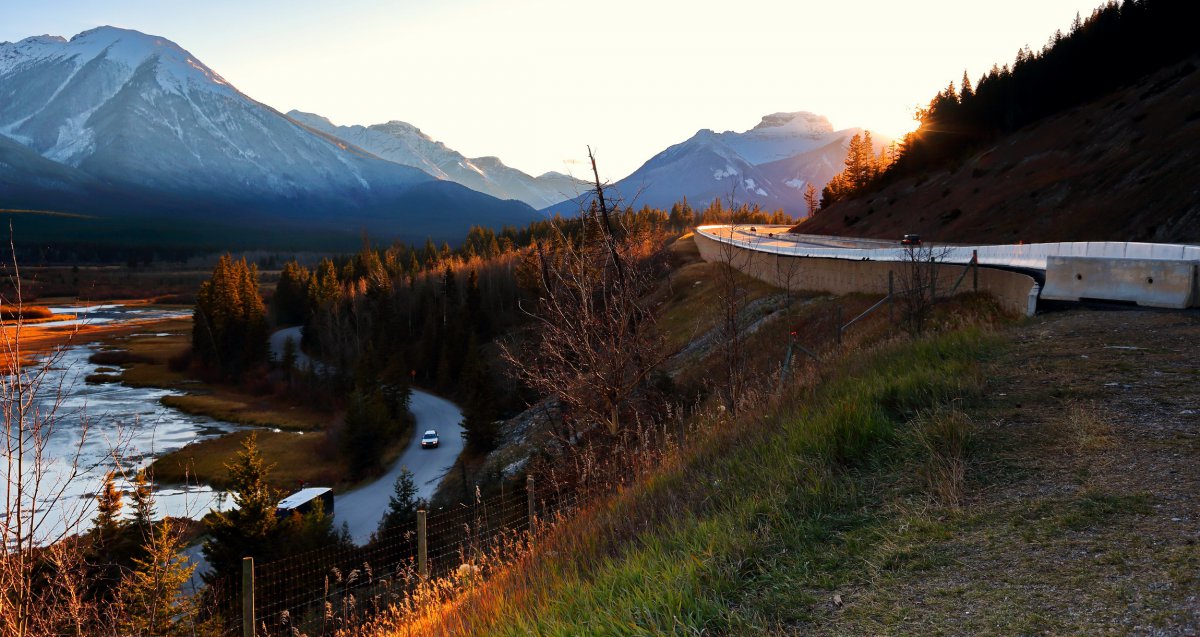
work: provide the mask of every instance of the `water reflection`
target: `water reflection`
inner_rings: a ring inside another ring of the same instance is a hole
[[[85,379],[100,367],[87,360],[97,347],[82,345],[65,348],[51,369],[44,371],[30,411],[49,423],[52,431],[43,447],[44,477],[38,496],[38,514],[44,521],[37,534],[39,538],[56,537],[70,520],[83,520],[84,530],[95,513],[94,497],[108,471],[124,472],[117,485],[127,493],[133,490],[128,481],[137,469],[149,465],[153,459],[191,443],[238,429],[236,425],[206,417],[187,414],[162,405],[161,398],[183,392],[150,388],[136,388],[114,383],[88,384]],[[157,514],[198,518],[214,507],[227,499],[205,485],[171,485],[157,490]],[[75,321],[106,322],[188,315],[188,312],[109,306],[50,308],[57,313],[86,315]],[[16,469],[16,456],[0,455],[0,470],[8,476],[10,468]],[[34,469],[29,445],[22,471],[28,476]],[[7,498],[9,485],[3,484],[0,493]],[[27,374],[37,368],[27,368]]]

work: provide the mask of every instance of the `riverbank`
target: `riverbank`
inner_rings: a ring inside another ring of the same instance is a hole
[[[155,331],[183,318],[165,318],[158,317],[109,322],[91,322],[87,319],[89,306],[78,306],[84,310],[80,312],[69,311],[46,315],[27,316],[18,327],[16,320],[6,320],[0,325],[6,345],[0,348],[0,363],[8,368],[14,357],[19,358],[19,364],[23,367],[34,364],[56,348],[74,345],[83,345],[147,331]],[[105,306],[135,307],[139,309],[158,310],[164,313],[190,311],[190,306],[174,305],[153,305],[147,300],[125,300],[110,303]],[[60,306],[70,306],[76,302],[69,300],[61,300]],[[49,311],[44,305],[26,306],[26,310],[35,307]],[[14,346],[19,337],[20,349]]]
[[[89,382],[118,382],[127,386],[164,389],[179,392],[160,399],[163,405],[188,414],[207,417],[250,428],[199,441],[159,457],[150,465],[156,481],[162,484],[200,484],[221,488],[227,485],[226,466],[241,448],[242,441],[252,432],[257,433],[259,447],[268,463],[276,465],[271,480],[279,489],[287,490],[302,482],[332,485],[344,483],[348,472],[344,462],[339,459],[327,433],[339,416],[336,412],[294,403],[286,397],[261,388],[256,392],[245,387],[205,382],[189,371],[187,357],[191,342],[192,320],[185,318],[157,325],[157,332],[120,335],[106,340],[92,359],[96,362],[117,367],[100,378],[91,378]]]

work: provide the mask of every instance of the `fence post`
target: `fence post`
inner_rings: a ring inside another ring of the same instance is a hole
[[[889,270],[888,281],[889,317],[889,324],[894,324],[894,271]]]
[[[417,511],[417,528],[418,550],[418,568],[419,574],[422,579],[427,579],[429,575],[429,570],[427,550],[427,511],[422,509]]]
[[[977,249],[973,251],[972,262],[973,284],[973,291],[978,292],[978,254]]]
[[[840,346],[842,343],[842,328],[843,312],[841,306],[837,306],[835,315],[836,343]]]
[[[254,573],[254,557],[244,557],[242,564],[242,629],[243,637],[254,637],[255,629]]]
[[[528,525],[531,532],[533,531],[535,520],[535,504],[536,500],[535,493],[535,484],[533,476],[529,475],[526,480],[527,498],[527,507]]]

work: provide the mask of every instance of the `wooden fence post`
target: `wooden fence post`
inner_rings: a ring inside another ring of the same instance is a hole
[[[424,580],[429,577],[427,530],[427,511],[422,509],[417,511],[417,528],[418,550],[418,568],[420,577]]]
[[[243,637],[254,637],[256,620],[255,621],[254,572],[254,557],[244,557],[242,564],[242,629]]]
[[[889,270],[888,281],[889,316],[889,324],[894,324],[894,271]]]
[[[972,262],[973,284],[973,290],[978,293],[978,254],[977,250],[973,250]]]

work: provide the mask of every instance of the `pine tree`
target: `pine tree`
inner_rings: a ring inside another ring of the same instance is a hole
[[[376,534],[382,536],[389,531],[405,531],[413,527],[416,520],[418,510],[424,506],[425,502],[417,497],[417,490],[412,473],[405,467],[394,483],[392,496],[390,497],[387,511],[380,521]]]
[[[203,363],[231,378],[266,360],[268,348],[265,310],[258,288],[257,266],[248,266],[244,259],[235,262],[230,255],[222,255],[211,277],[200,286],[194,311],[193,350]]]
[[[94,545],[99,552],[111,551],[115,546],[121,534],[120,512],[123,498],[121,491],[117,488],[114,472],[110,471],[105,476],[101,490],[97,495],[97,515],[93,523],[92,533]]]
[[[277,325],[294,325],[303,324],[306,317],[307,299],[308,293],[307,289],[311,275],[308,270],[293,260],[285,264],[283,268],[271,302],[271,310],[272,316]]]
[[[203,548],[206,558],[213,567],[210,582],[223,576],[239,572],[241,559],[245,556],[266,556],[270,548],[270,539],[276,527],[275,509],[280,495],[267,481],[272,466],[266,464],[257,446],[257,434],[251,433],[242,443],[242,449],[230,464],[224,465],[228,473],[229,490],[232,494],[236,509],[224,512],[215,512],[208,522],[210,536]]]
[[[133,500],[133,516],[131,521],[135,529],[141,534],[142,538],[149,538],[156,514],[154,503],[154,496],[151,482],[148,477],[145,469],[139,469],[135,475],[134,481]]]
[[[463,407],[463,434],[467,447],[475,453],[486,453],[495,448],[497,435],[495,406],[497,401],[492,389],[492,383],[488,367],[478,354],[475,337],[472,335],[463,369],[461,386],[465,389],[466,394]]]
[[[181,553],[183,546],[183,535],[167,517],[162,522],[153,526],[144,546],[145,556],[133,559],[133,569],[122,578],[118,598],[123,606],[121,616],[121,633],[131,635],[182,636],[187,634],[196,610],[190,597],[184,593],[183,588],[195,567]]]

